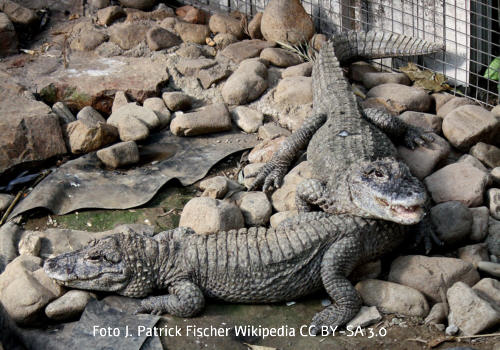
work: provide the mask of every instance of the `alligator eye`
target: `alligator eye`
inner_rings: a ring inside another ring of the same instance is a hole
[[[100,261],[102,257],[97,253],[91,253],[87,255],[87,260],[94,261],[94,262],[96,261]]]
[[[378,170],[375,171],[375,176],[379,177],[383,177],[384,176],[383,173]]]

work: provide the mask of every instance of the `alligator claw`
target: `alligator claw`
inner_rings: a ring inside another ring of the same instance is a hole
[[[155,302],[154,297],[150,298],[147,298],[142,300],[140,306],[138,306],[134,312],[134,314],[138,314],[142,313],[145,314],[160,315],[164,313],[160,305],[159,305]]]
[[[258,190],[262,185],[262,191],[267,192],[271,191],[274,189],[278,189],[281,185],[284,177],[286,173],[287,169],[286,167],[281,167],[269,162],[260,170],[255,180],[248,189],[250,191]]]
[[[441,247],[445,244],[439,239],[431,225],[430,218],[425,217],[417,226],[417,230],[415,242],[413,247],[416,247],[423,243],[426,254],[429,254],[434,245]]]

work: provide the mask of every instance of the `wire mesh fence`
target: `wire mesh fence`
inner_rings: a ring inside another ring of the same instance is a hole
[[[415,57],[404,59],[390,59],[380,60],[380,64],[387,68],[396,69],[411,61],[420,66],[445,75],[451,87],[451,93],[458,95],[465,95],[481,103],[492,106],[499,102],[500,38],[500,0],[326,0],[301,0],[302,4],[313,19],[317,32],[332,35],[343,30],[365,30],[380,29],[422,38],[430,41],[444,43],[446,51],[425,57]],[[269,0],[180,0],[186,4],[191,4],[209,11],[238,11],[249,16],[264,10]]]

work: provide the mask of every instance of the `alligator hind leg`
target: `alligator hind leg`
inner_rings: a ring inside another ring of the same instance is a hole
[[[361,298],[347,277],[360,261],[362,254],[362,246],[359,235],[352,237],[345,238],[337,242],[330,247],[323,257],[321,265],[321,276],[324,287],[332,299],[334,304],[327,307],[313,317],[312,324],[317,332],[330,333],[332,327],[344,325],[352,319],[358,312],[362,304]]]

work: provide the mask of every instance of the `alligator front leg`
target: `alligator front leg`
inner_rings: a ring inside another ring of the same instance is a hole
[[[414,149],[419,146],[423,146],[434,141],[433,137],[422,129],[408,124],[384,111],[372,108],[363,109],[363,116],[391,137],[396,139],[396,141],[411,149]]]
[[[319,207],[325,211],[328,211],[329,207],[333,204],[333,201],[328,194],[329,192],[324,184],[320,181],[316,179],[306,179],[299,183],[296,190],[295,199],[297,210],[300,212],[309,212],[314,211],[315,207]]]
[[[161,296],[155,296],[143,299],[140,306],[135,313],[149,313],[157,315],[167,313],[175,316],[184,317],[192,317],[204,309],[205,300],[203,295],[198,286],[191,282],[186,280],[182,280],[171,285],[168,290],[170,294]]]
[[[312,320],[312,325],[315,329],[316,333],[320,331],[330,333],[332,328],[343,325],[350,321],[357,313],[361,307],[362,301],[358,293],[350,282],[347,277],[362,258],[362,247],[359,236],[355,235],[341,240],[333,244],[324,255],[321,265],[321,276],[324,287],[332,299],[334,303],[315,315]]]
[[[277,152],[273,156],[271,160],[261,169],[255,180],[249,188],[250,191],[259,189],[262,186],[263,191],[267,191],[272,188],[276,189],[280,187],[283,179],[289,167],[300,151],[306,147],[314,133],[325,123],[327,117],[326,114],[318,114],[307,119],[300,128],[289,137],[285,141]]]

